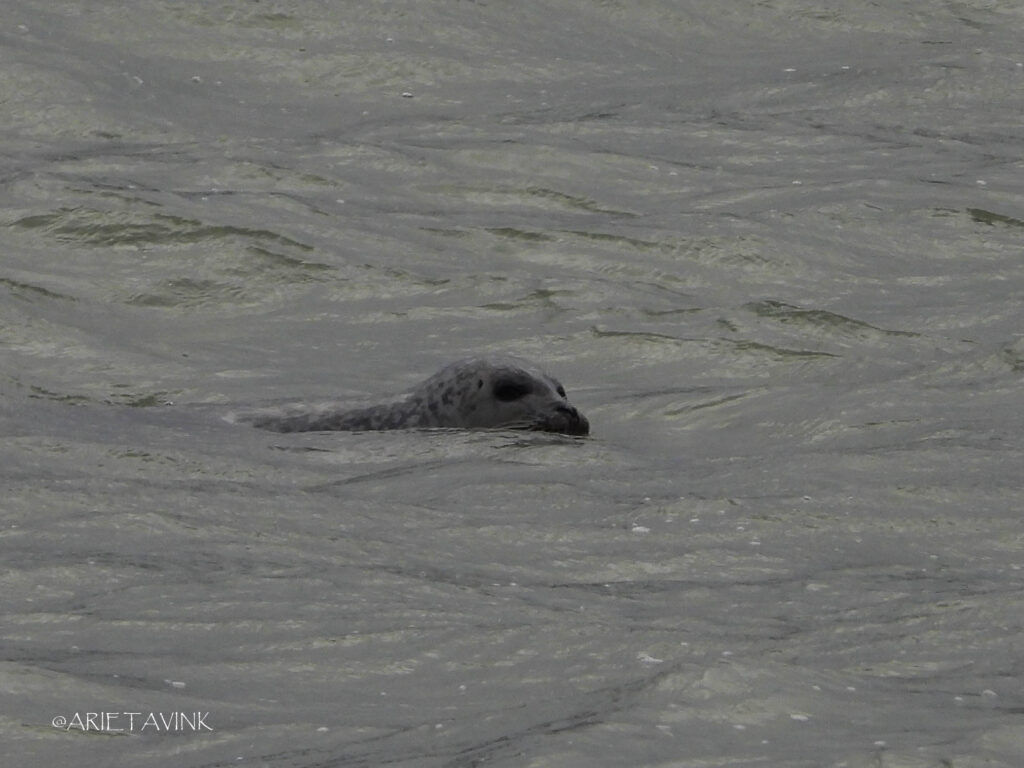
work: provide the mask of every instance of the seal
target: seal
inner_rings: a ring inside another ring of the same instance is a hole
[[[468,358],[450,364],[396,400],[358,409],[347,408],[339,404],[326,404],[314,407],[302,406],[237,415],[232,420],[244,421],[260,428],[278,432],[390,430],[435,428],[536,430],[574,435],[589,435],[589,422],[575,407],[569,404],[564,387],[537,365],[516,357],[501,355]]]

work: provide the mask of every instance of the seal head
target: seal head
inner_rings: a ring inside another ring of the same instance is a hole
[[[239,417],[259,427],[281,432],[342,430],[354,431],[429,428],[500,429],[536,430],[574,435],[588,435],[590,422],[567,400],[564,386],[532,362],[509,356],[488,356],[470,358],[450,364],[395,401],[354,410],[329,405],[314,409],[293,409],[289,412],[268,412]]]

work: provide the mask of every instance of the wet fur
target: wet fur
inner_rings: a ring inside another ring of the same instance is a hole
[[[447,366],[396,401],[355,409],[329,403],[318,407],[299,406],[236,415],[235,420],[248,422],[257,427],[279,432],[388,430],[426,428],[505,429],[529,429],[580,435],[589,434],[589,422],[568,401],[560,383],[533,363],[510,356],[492,356],[465,359]]]

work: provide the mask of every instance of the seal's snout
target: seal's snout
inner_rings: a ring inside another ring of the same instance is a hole
[[[574,435],[588,435],[590,427],[589,422],[586,417],[582,415],[579,411],[572,407],[573,417],[570,422],[570,428],[567,433]]]
[[[561,404],[556,407],[558,415],[558,427],[555,431],[563,432],[572,435],[585,435],[589,434],[589,421],[573,406],[566,404]]]

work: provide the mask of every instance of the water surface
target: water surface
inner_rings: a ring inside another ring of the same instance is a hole
[[[11,2],[0,41],[0,296],[3,615],[0,731],[10,765],[295,766],[1018,766],[1024,756],[1021,638],[1024,593],[1021,511],[1024,236],[1024,81],[1017,5],[1005,2],[810,5],[802,2],[246,3],[48,3]],[[225,411],[286,400],[359,398],[402,390],[465,354],[501,351],[536,359],[557,375],[593,426],[589,439],[506,432],[276,435],[223,422]],[[204,713],[209,729],[52,727],[51,720],[93,712]]]

